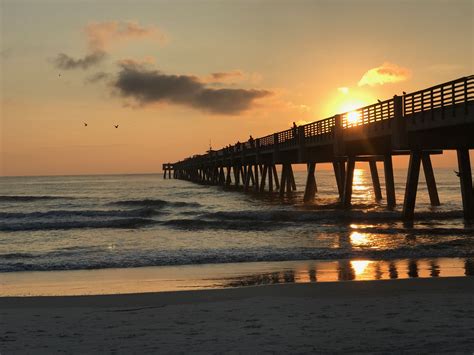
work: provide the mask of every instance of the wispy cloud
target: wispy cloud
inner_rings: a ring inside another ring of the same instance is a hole
[[[211,84],[214,86],[222,86],[222,84],[233,84],[241,82],[247,82],[251,84],[258,84],[262,79],[262,75],[258,73],[247,73],[242,70],[236,69],[231,71],[221,72],[214,72],[207,76],[201,78],[201,81]]]
[[[267,90],[251,89],[210,88],[196,76],[188,75],[170,75],[154,70],[149,69],[143,66],[122,64],[121,69],[116,80],[113,85],[118,91],[121,96],[131,98],[142,105],[162,102],[187,106],[215,114],[234,115],[238,114],[253,107],[255,100],[269,96],[273,93]]]
[[[75,59],[68,55],[64,53],[60,53],[52,60],[55,66],[60,69],[66,70],[79,68],[82,69],[87,69],[101,62],[106,56],[105,52],[97,51],[85,56],[84,58]]]
[[[394,83],[404,81],[411,77],[411,72],[409,69],[401,67],[393,63],[385,62],[381,66],[368,70],[362,77],[358,83],[359,86],[368,85],[370,86],[381,85],[389,83]]]
[[[59,69],[67,70],[72,69],[87,69],[98,64],[104,60],[108,52],[112,46],[125,43],[131,40],[141,39],[145,39],[160,43],[166,42],[166,37],[156,26],[142,26],[135,22],[127,21],[109,21],[107,22],[96,22],[88,24],[84,29],[88,51],[84,57],[80,58],[76,58],[64,53],[59,53],[52,61],[55,66]]]
[[[98,72],[86,78],[85,82],[89,84],[97,83],[111,78],[111,76],[109,73],[103,72]]]
[[[213,81],[225,81],[230,79],[231,80],[242,78],[244,77],[244,73],[240,70],[232,70],[234,71],[224,72],[219,72],[211,73],[210,77],[209,79]]]
[[[127,41],[139,39],[145,39],[160,43],[166,42],[167,38],[163,32],[154,26],[140,26],[137,22],[127,21],[110,21],[106,22],[96,22],[88,24],[84,29],[87,39],[89,50],[93,52],[96,51],[106,51],[113,45],[123,43]]]

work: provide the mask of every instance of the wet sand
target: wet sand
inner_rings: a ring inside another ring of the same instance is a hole
[[[474,281],[472,277],[443,278],[300,284],[285,284],[229,289],[96,296],[0,298],[0,352],[5,354],[66,352],[71,353],[140,353],[235,352],[322,353],[345,352],[394,353],[472,353],[474,349]]]

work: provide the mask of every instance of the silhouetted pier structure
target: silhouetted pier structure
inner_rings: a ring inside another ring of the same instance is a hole
[[[168,176],[168,178],[171,179],[172,175],[173,170],[174,172],[174,168],[173,164],[169,163],[164,163],[163,165],[162,163],[163,177],[165,180]]]
[[[244,191],[252,190],[256,192],[278,191],[281,196],[296,190],[292,164],[307,164],[308,172],[304,197],[304,201],[312,201],[317,191],[315,168],[317,163],[332,163],[341,204],[347,208],[351,203],[355,162],[369,162],[376,200],[381,200],[382,196],[376,162],[383,162],[387,205],[392,209],[396,204],[392,159],[393,155],[410,155],[403,208],[403,219],[413,220],[420,168],[423,164],[431,205],[440,205],[431,159],[431,154],[441,154],[443,150],[457,150],[459,174],[464,215],[466,219],[474,219],[474,199],[469,152],[474,146],[474,76],[469,76],[377,103],[348,112],[262,137],[245,143],[241,143],[202,155],[195,155],[173,164],[164,164],[162,169],[177,178],[205,184],[242,187]],[[277,173],[276,165],[281,165],[281,177]]]

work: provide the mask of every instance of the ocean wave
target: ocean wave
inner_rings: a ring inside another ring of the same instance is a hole
[[[0,196],[0,202],[31,202],[41,200],[46,200],[65,199],[70,199],[73,197],[57,196],[53,196],[41,195],[37,196],[19,195],[4,195]]]
[[[123,218],[119,219],[97,220],[63,221],[41,221],[17,223],[4,223],[0,222],[0,231],[8,232],[25,231],[59,230],[61,230],[91,228],[110,228],[129,229],[133,229],[155,224],[159,222],[152,219],[140,218]]]
[[[428,228],[422,228],[418,227],[414,228],[400,228],[392,227],[388,228],[368,227],[363,227],[359,228],[351,228],[352,231],[356,231],[364,233],[381,234],[407,234],[407,236],[413,236],[413,237],[425,235],[456,236],[468,235],[469,236],[474,236],[474,229],[468,228],[451,228],[453,227],[445,228],[438,227]]]
[[[27,213],[13,212],[0,212],[0,218],[8,219],[39,218],[59,218],[82,217],[98,218],[99,217],[149,217],[164,213],[151,208],[139,208],[141,209],[125,210],[54,210],[43,212],[31,212]]]
[[[332,223],[339,221],[351,222],[374,221],[380,222],[401,221],[401,213],[397,211],[373,211],[351,210],[333,209],[335,210],[301,211],[275,210],[271,211],[253,210],[236,211],[228,212],[224,211],[207,213],[200,215],[204,218],[223,221],[230,220],[238,220],[260,222],[267,221],[276,222],[274,221],[289,222],[316,222],[320,223],[326,221]],[[417,214],[417,220],[445,220],[462,218],[462,211],[447,211],[445,212],[422,212]]]
[[[111,253],[106,250],[86,251],[79,258],[77,253],[70,255],[61,251],[56,254],[49,253],[33,255],[20,253],[6,257],[0,255],[0,272],[31,271],[70,270],[115,268],[126,268],[152,266],[191,265],[250,262],[312,260],[383,260],[437,258],[442,257],[474,257],[474,247],[472,239],[459,240],[456,246],[452,241],[430,245],[407,246],[393,249],[379,250],[351,250],[336,248],[291,248],[283,249],[257,248],[249,249],[241,248],[194,250],[190,249],[137,251],[133,254],[115,252]]]
[[[177,229],[184,230],[211,230],[215,229],[220,230],[249,231],[268,231],[281,228],[285,225],[285,222],[265,221],[261,221],[258,223],[249,224],[247,220],[220,220],[188,219],[173,219],[161,222],[163,225]]]
[[[167,206],[182,207],[199,207],[202,205],[196,202],[171,201],[167,201],[159,199],[141,199],[139,200],[126,200],[116,201],[111,203],[112,205],[129,206],[139,206],[148,207],[163,208]]]

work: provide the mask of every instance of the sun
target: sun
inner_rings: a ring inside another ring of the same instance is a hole
[[[348,125],[355,125],[360,122],[361,116],[360,112],[356,111],[352,111],[348,113],[346,117],[346,121]]]
[[[333,94],[326,99],[327,105],[324,112],[327,117],[337,114],[345,114],[345,123],[348,125],[357,125],[362,118],[360,112],[356,111],[358,109],[374,103],[375,100],[372,94],[361,88],[353,88],[341,87],[337,89],[337,94]]]

